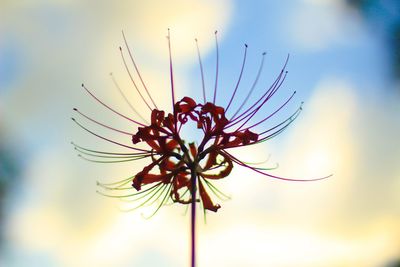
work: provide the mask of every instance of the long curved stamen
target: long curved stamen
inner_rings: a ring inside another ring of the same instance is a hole
[[[291,120],[285,124],[282,128],[280,128],[274,132],[260,139],[259,139],[257,143],[261,143],[271,139],[277,136],[282,133],[285,129],[287,129],[289,125],[294,121],[292,120]]]
[[[135,120],[133,120],[126,116],[120,113],[109,106],[103,102],[98,98],[83,84],[82,83],[82,88],[83,88],[98,102],[105,107],[111,111],[124,118],[132,122],[141,126],[145,126],[144,124],[139,122]]]
[[[132,208],[126,209],[121,209],[121,211],[128,212],[135,210],[143,206],[148,205],[149,205],[148,202],[161,190],[165,187],[165,185],[161,183],[158,183],[156,187],[155,185],[155,188],[151,188],[151,190],[147,191],[147,193],[137,197],[137,195],[131,197],[135,199],[127,199],[123,198],[121,199],[125,201],[123,202],[137,202],[142,199],[146,198],[143,202],[136,206]],[[142,191],[140,191],[135,194],[137,194]]]
[[[155,189],[157,187],[161,185],[162,183],[160,182],[155,185],[144,190],[139,191],[131,194],[123,195],[114,195],[106,194],[102,192],[98,191],[96,191],[97,193],[102,195],[105,196],[115,198],[122,198],[131,197],[135,197],[139,195],[148,195],[143,193],[148,193]],[[114,190],[114,188],[105,188],[107,190]],[[131,182],[132,178],[127,178],[130,180],[127,182]],[[141,198],[142,197],[135,199],[137,200]],[[104,188],[101,184],[98,185],[101,186]],[[131,187],[130,189],[132,189]]]
[[[82,116],[96,124],[97,124],[104,127],[105,128],[121,133],[127,135],[131,136],[134,134],[132,133],[126,132],[109,126],[95,120],[88,116],[84,114],[76,108],[73,108],[74,112],[75,111]]]
[[[79,157],[87,161],[93,162],[96,163],[118,163],[134,161],[140,159],[146,158],[147,157],[138,158],[134,158],[122,160],[96,160],[90,159],[83,155],[79,154],[78,155]]]
[[[289,58],[290,55],[288,54],[284,65],[279,76],[279,79],[277,79],[277,83],[272,87],[272,91],[268,94],[267,98],[269,99],[270,98],[279,90],[286,79],[288,72],[289,71],[285,70],[287,66]]]
[[[252,128],[259,125],[267,120],[276,114],[284,107],[289,103],[296,93],[296,91],[295,90],[292,94],[281,106],[268,116],[263,119],[244,129],[243,130],[251,129]],[[246,125],[249,120],[259,111],[263,104],[258,108],[254,111],[254,113],[236,130],[240,130],[244,125]],[[268,99],[265,100],[265,101],[266,102]]]
[[[245,44],[245,48],[243,60],[240,72],[239,77],[234,90],[229,102],[226,108],[225,107],[225,112],[227,112],[235,96],[238,89],[239,85],[241,81],[242,76],[244,69],[247,56],[247,50],[248,46],[249,45]]]
[[[258,167],[253,167],[256,169],[263,171],[267,171],[276,170],[279,166],[279,165],[277,162],[274,167],[267,167],[269,168],[263,167],[264,168]],[[245,164],[247,164],[246,162]]]
[[[288,61],[288,57],[287,57],[286,61],[280,73],[272,84],[258,100],[249,108],[241,114],[235,118],[230,120],[231,121],[227,127],[228,128],[239,123],[245,119],[253,113],[255,109],[259,108],[260,107],[266,103],[277,91],[280,88],[284,81],[286,77],[288,72],[286,71],[285,73],[285,69]],[[262,101],[261,105],[259,103]]]
[[[129,199],[123,198],[121,199],[122,201],[130,203],[137,202],[140,200],[145,198],[152,194],[154,192],[163,189],[163,185],[162,181],[154,186],[145,190],[138,191],[135,196],[131,196]],[[145,194],[139,195],[140,192],[148,192]],[[137,206],[139,207],[132,208],[135,209],[136,209],[142,206],[142,205]],[[143,203],[142,202],[143,206],[147,203]],[[131,211],[129,210],[122,210],[125,211]],[[148,205],[150,205],[150,204],[146,204]]]
[[[108,155],[119,155],[123,156],[124,155],[128,156],[143,155],[149,155],[153,154],[152,152],[142,153],[144,152],[127,153],[109,152],[100,151],[91,149],[85,148],[73,142],[70,143],[76,148],[74,149],[78,148],[85,151],[101,154]]]
[[[126,103],[136,115],[140,117],[146,124],[149,124],[147,120],[135,109],[126,96],[123,92],[121,88],[117,82],[113,74],[114,73],[110,73],[110,76],[112,80],[115,87],[116,87],[120,94],[123,98]]]
[[[277,125],[267,130],[260,133],[259,136],[261,136],[280,127],[281,125],[285,125],[283,127],[276,131],[276,132],[284,130],[287,127],[292,123],[295,121],[295,120],[299,115],[302,110],[302,108],[300,107],[290,116],[285,120]],[[259,140],[265,139],[264,138],[266,137],[262,137],[263,138]],[[270,136],[266,136],[267,139]]]
[[[130,185],[129,187],[125,187],[111,188],[105,188],[105,190],[110,191],[119,191],[117,192],[128,190],[132,190],[132,188]],[[146,189],[148,190],[142,190],[135,193],[135,195],[129,197],[136,197],[138,198],[136,198],[136,199],[128,201],[127,202],[137,201],[138,200],[143,197],[138,197],[137,196],[141,193],[144,193],[148,191],[149,190],[154,189],[152,188],[158,186],[156,185],[151,188]]]
[[[119,188],[127,184],[128,183],[132,182],[132,179],[136,176],[131,176],[129,177],[124,179],[116,182],[108,183],[101,183],[98,181],[97,180],[97,185],[107,190],[114,190],[114,188]],[[131,189],[133,188],[131,187],[130,187]]]
[[[215,35],[216,53],[216,67],[215,82],[214,93],[213,100],[213,104],[215,104],[216,100],[217,91],[218,83],[219,65],[219,50],[217,34],[219,32],[215,31]]]
[[[174,111],[175,101],[175,94],[174,85],[173,72],[172,55],[171,49],[170,34],[170,29],[168,29],[168,34],[167,38],[168,42],[169,60],[170,76],[171,89],[172,99],[172,108]]]
[[[172,184],[170,184],[167,191],[166,192],[162,200],[158,206],[150,216],[144,216],[145,219],[149,219],[153,217],[164,204],[168,201],[168,197],[171,189],[172,188]],[[162,194],[161,192],[160,196],[160,198]]]
[[[253,162],[247,161],[243,161],[243,160],[241,161],[245,164],[252,165],[261,165],[266,163],[270,160],[271,154],[269,154],[267,158],[261,161]]]
[[[168,186],[172,186],[169,184],[170,185],[166,184],[162,184],[162,189],[159,195],[154,199],[150,202],[147,203],[147,206],[152,206],[163,194],[168,187]]]
[[[206,103],[206,94],[205,85],[204,74],[202,62],[201,58],[200,51],[197,38],[195,39],[197,50],[198,58],[200,70],[201,76],[202,86],[203,98],[203,102]]]
[[[224,193],[216,187],[210,182],[207,179],[203,178],[202,179],[203,181],[214,194],[216,196],[220,199],[223,200],[228,200],[232,198],[228,195]]]
[[[137,155],[131,156],[123,156],[105,155],[100,155],[92,153],[87,152],[78,148],[75,148],[75,150],[81,154],[83,154],[87,156],[98,158],[116,159],[118,158],[121,159],[140,159],[148,157],[152,156],[150,154],[146,155],[138,156]]]
[[[263,69],[265,58],[266,53],[264,52],[262,55],[262,59],[260,65],[260,66],[255,79],[250,90],[245,99],[242,103],[238,109],[231,118],[231,120],[234,120],[236,116],[242,109],[247,102],[254,90],[257,84]]]
[[[151,111],[152,109],[140,91],[134,80],[132,75],[126,62],[126,60],[122,50],[122,47],[119,47],[119,48],[123,62],[124,65],[127,72],[134,87],[144,103],[145,103],[149,110]]]
[[[153,99],[142,78],[138,68],[131,52],[131,50],[128,44],[123,30],[122,33],[125,44],[126,47],[131,60],[133,64],[137,74],[147,94],[155,108],[158,109],[158,108]]]
[[[280,73],[277,78],[274,82],[269,88],[253,105],[245,112],[239,116],[238,117],[238,118],[245,114],[247,112],[253,109],[257,104],[263,100],[264,96],[265,97],[267,101],[279,90],[286,78],[288,71],[285,71],[286,68],[289,60],[289,53],[282,68]],[[260,105],[258,106],[261,106],[267,102],[265,101],[263,101],[264,102]]]
[[[144,201],[140,204],[132,208],[126,209],[122,209],[122,211],[129,212],[137,209],[146,205],[150,206],[151,205],[158,199],[165,190],[167,186],[168,185],[162,184],[156,188],[157,189],[150,192],[151,196],[149,197]],[[144,198],[145,197],[140,197],[140,199]],[[137,199],[133,200],[135,201],[139,200]],[[159,195],[158,193],[160,192],[161,190],[161,192]],[[155,191],[154,193],[152,192]],[[152,193],[154,194],[151,194]],[[157,195],[158,194],[158,197]]]
[[[259,139],[255,142],[247,144],[243,144],[231,147],[225,148],[224,147],[225,150],[245,146],[249,146],[259,144],[273,138],[283,132],[289,125],[295,121],[295,120],[299,115],[301,111],[301,107],[300,107],[288,118],[287,119],[263,132],[259,133],[260,139]],[[266,136],[262,136],[271,131],[275,131],[274,132]]]
[[[75,118],[71,118],[75,123],[83,129],[95,136],[101,139],[120,146],[135,150],[140,151],[147,152],[151,152],[148,150],[137,148],[123,144],[120,143],[102,136],[97,134],[85,127],[77,121],[76,120]]]
[[[298,179],[288,178],[277,176],[267,173],[266,173],[251,166],[247,165],[229,153],[224,150],[224,154],[225,153],[236,163],[242,166],[250,169],[258,173],[262,174],[271,178],[287,181],[302,182],[308,182],[322,180],[330,177],[333,175],[330,175],[323,177],[311,179]]]
[[[229,128],[240,123],[245,120],[249,117],[254,115],[257,111],[259,109],[266,103],[279,88],[282,83],[278,81],[280,81],[283,75],[279,75],[278,77],[265,93],[250,107],[234,119],[230,121],[230,122],[226,128]],[[284,77],[282,80],[283,81]]]

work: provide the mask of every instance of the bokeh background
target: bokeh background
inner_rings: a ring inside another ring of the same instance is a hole
[[[311,183],[279,182],[237,167],[230,177],[219,183],[221,189],[232,196],[217,213],[208,213],[206,223],[199,217],[198,266],[269,266],[340,267],[345,266],[378,267],[399,266],[400,252],[400,66],[400,3],[396,0],[278,0],[264,1],[204,0],[136,1],[0,0],[0,201],[1,221],[0,266],[80,267],[95,266],[187,266],[189,262],[189,217],[183,206],[166,206],[148,221],[141,216],[152,212],[151,206],[132,212],[122,212],[120,202],[96,194],[96,181],[111,181],[132,175],[142,167],[141,163],[109,164],[93,164],[79,158],[69,142],[74,141],[87,147],[115,150],[119,149],[85,133],[70,120],[73,106],[115,126],[134,132],[134,127],[107,111],[87,95],[79,85],[83,82],[100,97],[125,114],[134,115],[113,86],[109,73],[113,73],[135,106],[146,116],[148,112],[135,94],[122,64],[118,47],[123,44],[121,29],[125,32],[147,84],[159,105],[168,110],[170,102],[167,41],[167,28],[171,28],[177,95],[201,96],[201,84],[194,38],[198,38],[205,69],[206,84],[210,97],[215,77],[214,29],[219,31],[220,67],[218,104],[224,105],[237,79],[245,43],[249,44],[248,61],[240,93],[242,100],[255,77],[262,52],[267,51],[264,71],[255,93],[260,92],[273,81],[290,52],[289,74],[280,92],[270,104],[272,109],[296,89],[296,97],[278,119],[284,118],[304,101],[304,110],[293,126],[276,138],[263,145],[239,152],[241,159],[249,161],[267,161],[271,165],[280,164],[274,174],[291,177],[310,178],[333,174],[328,180]],[[114,135],[98,127],[97,132]]]

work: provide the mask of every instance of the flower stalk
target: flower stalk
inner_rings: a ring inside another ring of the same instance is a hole
[[[191,267],[195,267],[196,265],[196,206],[197,200],[196,196],[197,192],[197,185],[196,180],[197,182],[197,177],[195,167],[194,165],[192,169],[191,167]]]

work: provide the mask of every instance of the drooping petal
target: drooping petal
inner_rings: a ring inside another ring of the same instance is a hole
[[[165,159],[165,156],[163,156],[156,160],[155,160],[151,163],[145,167],[144,167],[142,171],[136,174],[132,182],[133,182],[132,185],[135,189],[139,191],[141,188],[141,186],[146,175],[160,162]]]
[[[148,173],[140,177],[140,179],[136,179],[141,181],[141,185],[145,185],[150,184],[156,182],[162,182],[167,183],[169,179],[170,179],[172,175],[171,173],[167,174],[152,174]],[[138,177],[137,175],[136,177]]]
[[[218,204],[213,204],[213,203],[209,195],[205,189],[200,179],[199,180],[199,192],[204,208],[205,209],[213,211],[213,212],[217,212],[217,211],[221,206]]]

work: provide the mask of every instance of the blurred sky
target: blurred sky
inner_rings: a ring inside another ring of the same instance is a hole
[[[140,216],[152,212],[149,208],[127,213],[119,211],[122,203],[96,195],[96,181],[112,181],[132,175],[142,168],[142,163],[116,164],[92,164],[79,159],[69,142],[74,141],[87,147],[115,150],[113,146],[88,135],[70,121],[74,107],[123,129],[134,132],[135,128],[106,110],[87,95],[79,85],[83,82],[100,97],[125,114],[134,115],[115,89],[109,76],[111,71],[137,107],[146,114],[145,107],[134,94],[123,66],[118,47],[123,44],[121,29],[126,34],[146,82],[160,107],[169,110],[170,102],[167,41],[167,28],[171,29],[177,95],[201,97],[201,83],[194,38],[198,38],[204,65],[206,86],[212,88],[215,77],[214,31],[218,29],[220,60],[218,104],[225,105],[238,77],[245,43],[249,45],[248,60],[239,97],[243,98],[255,78],[262,53],[267,52],[264,70],[255,92],[259,93],[273,82],[290,52],[289,74],[280,92],[271,103],[271,111],[296,89],[296,97],[278,119],[285,118],[304,101],[304,111],[294,124],[280,136],[261,146],[238,151],[244,161],[262,161],[268,158],[271,165],[280,163],[274,174],[291,177],[310,178],[333,174],[328,180],[311,183],[296,183],[273,180],[236,167],[232,175],[219,183],[223,190],[232,196],[217,213],[208,213],[206,225],[199,217],[198,266],[340,267],[344,266],[383,267],[400,258],[400,98],[395,59],[399,58],[392,41],[397,40],[392,29],[400,14],[399,1],[347,1],[341,0],[201,1],[189,0],[151,1],[0,0],[0,181],[1,227],[0,266],[82,267],[93,266],[151,266],[170,267],[187,266],[189,262],[189,217],[182,206],[174,205],[163,208],[149,221]],[[108,134],[103,128],[97,131]]]

